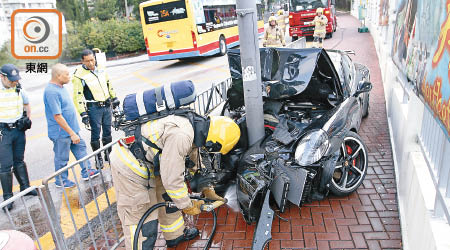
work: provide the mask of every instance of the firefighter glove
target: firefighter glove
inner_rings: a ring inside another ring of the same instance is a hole
[[[191,203],[192,205],[188,207],[183,209],[183,212],[188,215],[197,215],[201,213],[201,207],[205,202],[202,200],[191,200]]]
[[[87,127],[89,124],[89,117],[87,113],[88,112],[82,112],[80,115],[82,120],[82,124],[83,122]]]
[[[206,187],[202,189],[202,193],[204,197],[210,200],[218,201],[222,201],[225,202],[225,199],[222,197],[216,194],[216,193],[213,187]]]
[[[115,97],[111,100],[112,106],[113,110],[114,109],[120,105],[120,100],[116,97]]]

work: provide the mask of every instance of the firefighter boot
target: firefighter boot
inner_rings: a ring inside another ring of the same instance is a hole
[[[101,156],[101,154],[99,154],[95,156],[96,168],[98,169],[102,169],[103,167],[103,160]],[[93,152],[94,152],[100,148],[100,141],[91,141],[91,145]]]
[[[109,137],[103,137],[102,140],[103,146],[105,146],[110,143],[112,142],[112,136],[107,136]],[[109,155],[111,151],[111,147],[107,149],[104,152],[104,157],[105,161],[110,162],[109,157]]]
[[[199,230],[196,228],[185,228],[182,235],[175,239],[171,240],[166,240],[167,247],[168,247],[172,248],[177,246],[179,244],[184,241],[188,241],[193,239],[199,235]]]
[[[22,191],[30,187],[29,176],[28,177],[27,167],[25,163],[21,163],[13,167],[13,170],[14,174],[20,185],[20,191]],[[38,195],[36,190],[32,190],[25,195],[30,196],[36,196]]]
[[[12,172],[7,172],[5,173],[0,173],[0,179],[3,191],[3,197],[5,201],[13,196],[12,187],[13,181],[12,176]],[[13,207],[13,203],[11,203],[6,206],[6,209],[11,210]],[[5,210],[5,207],[2,209]]]

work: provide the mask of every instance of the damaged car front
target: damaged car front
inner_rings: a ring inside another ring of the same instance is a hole
[[[268,202],[267,192],[272,193],[273,199],[282,213],[288,201],[298,206],[316,200],[322,200],[330,191],[335,195],[347,195],[356,190],[364,178],[367,170],[367,148],[357,133],[362,119],[362,101],[361,94],[370,92],[372,86],[370,82],[364,80],[366,76],[357,75],[357,70],[343,79],[333,65],[337,63],[333,61],[324,49],[304,49],[298,50],[275,48],[260,50],[262,78],[264,95],[264,120],[266,131],[266,137],[248,149],[238,164],[238,187],[237,194],[240,207],[245,219],[249,223],[256,222],[260,217],[264,202]],[[245,109],[243,103],[241,69],[239,51],[229,51],[229,61],[233,84],[228,93],[230,114],[241,121],[245,120]],[[345,53],[337,51],[333,53]]]

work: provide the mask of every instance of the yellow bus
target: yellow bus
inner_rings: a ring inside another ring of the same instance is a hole
[[[151,0],[140,4],[140,10],[141,20],[148,56],[151,61],[155,61],[194,57],[215,55],[216,54],[223,55],[227,53],[227,49],[239,45],[239,40],[236,9],[236,0]],[[261,35],[264,32],[263,11],[260,0],[257,0],[258,33]]]

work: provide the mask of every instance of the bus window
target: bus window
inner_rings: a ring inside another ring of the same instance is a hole
[[[152,24],[162,22],[175,20],[187,18],[187,12],[186,8],[185,1],[176,1],[172,2],[155,5],[149,6],[143,8],[144,16],[146,24]]]

